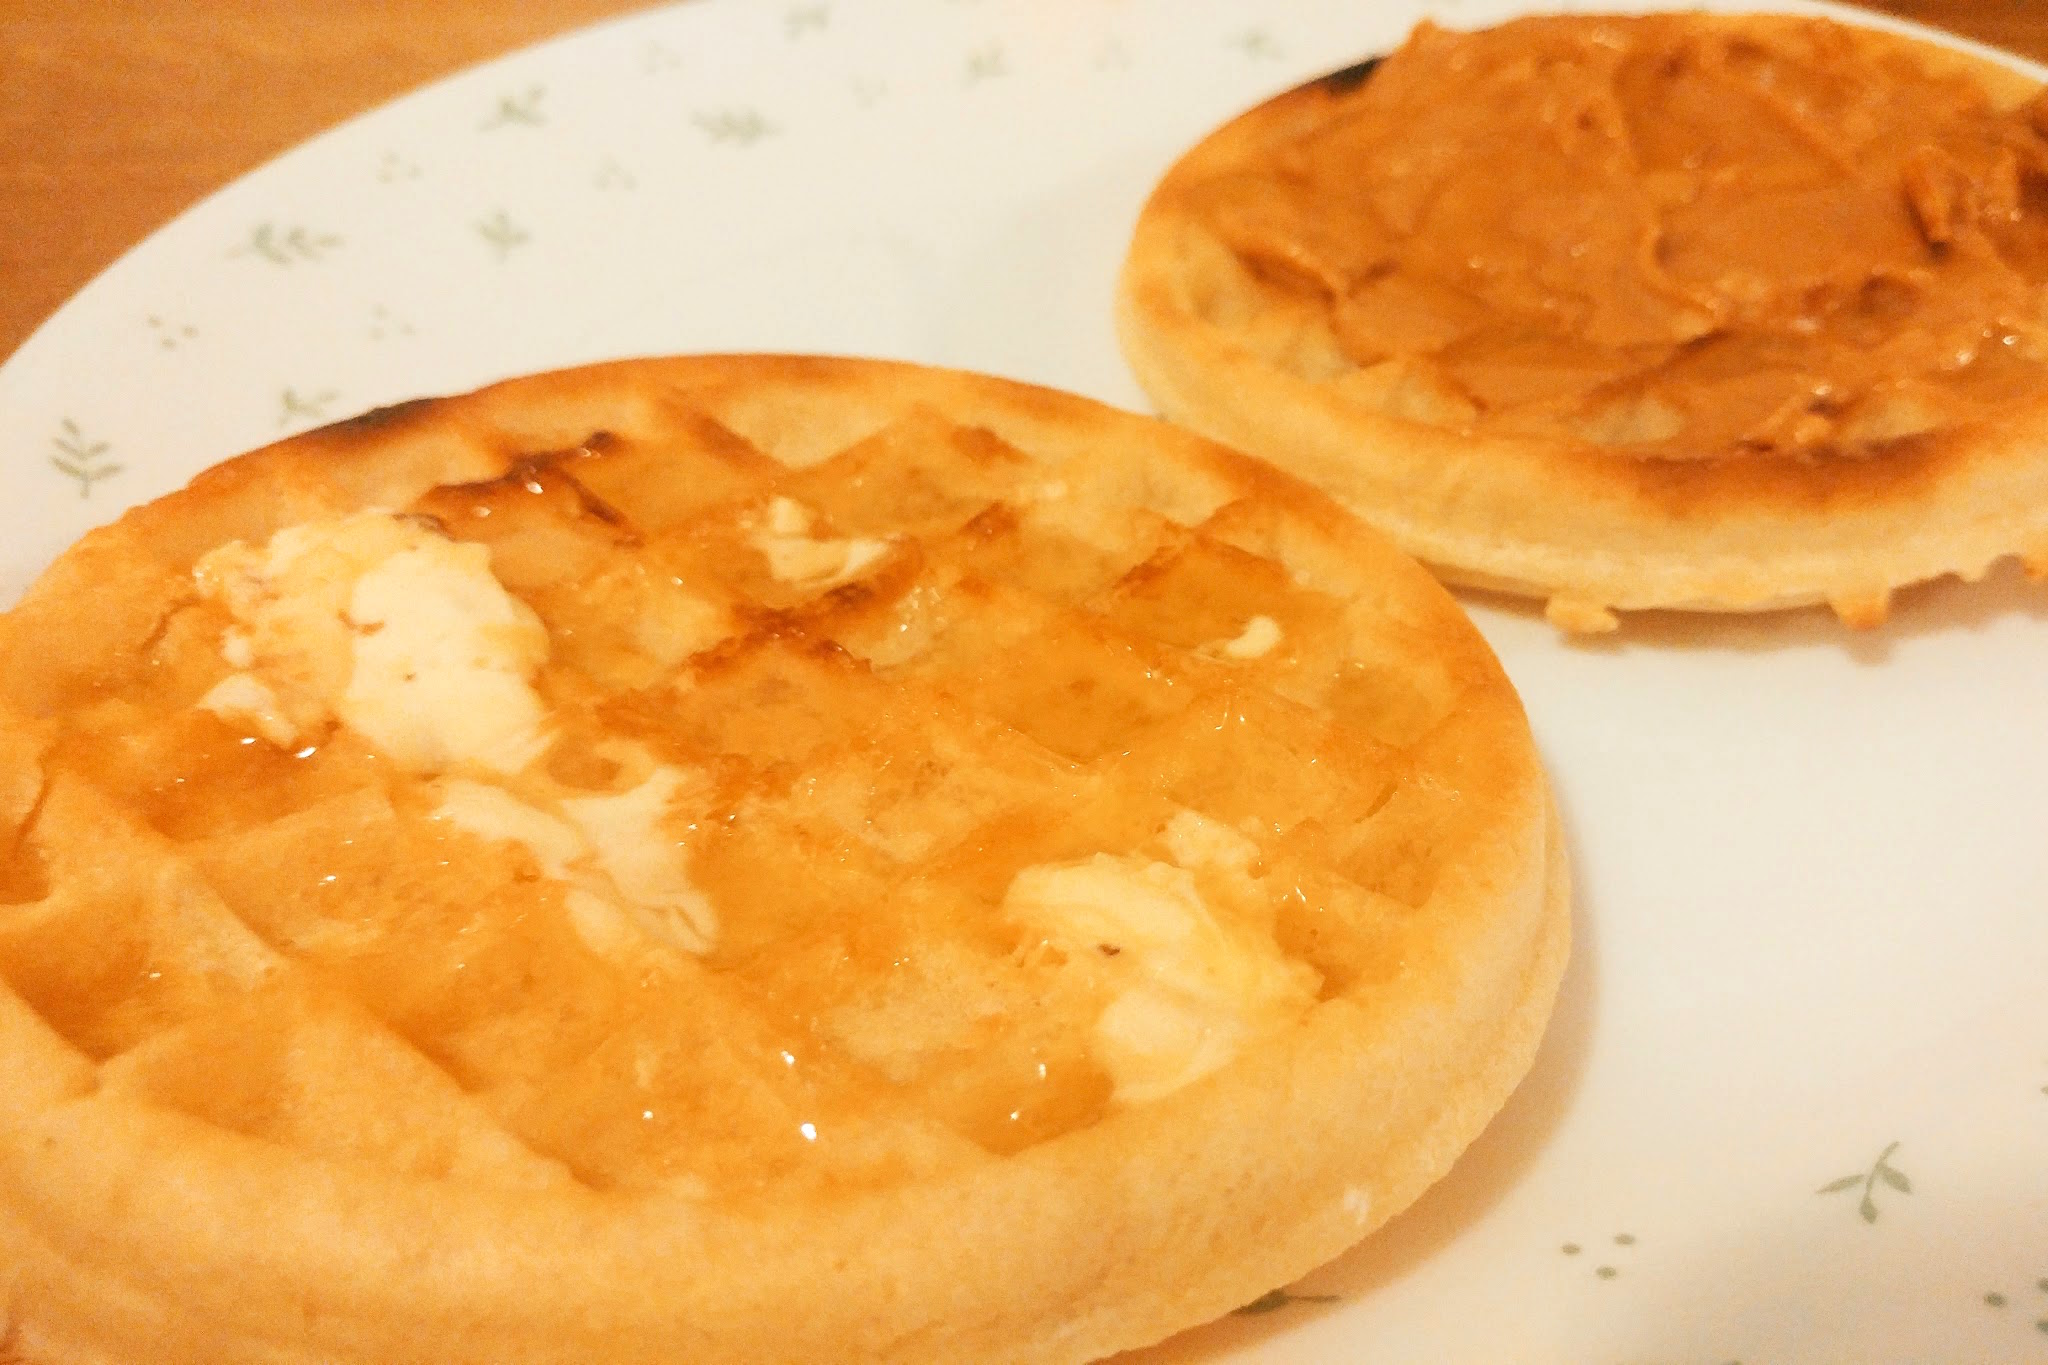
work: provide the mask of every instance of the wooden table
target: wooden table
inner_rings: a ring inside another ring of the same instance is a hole
[[[43,318],[132,244],[191,203],[314,133],[439,75],[593,20],[649,6],[654,0],[534,0],[521,4],[474,4],[466,0],[0,0],[0,358],[12,353]],[[2035,0],[1868,0],[1869,6],[1916,18],[2048,60],[2048,7]]]

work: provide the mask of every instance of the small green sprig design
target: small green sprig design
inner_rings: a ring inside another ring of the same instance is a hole
[[[514,249],[531,241],[530,234],[513,220],[506,211],[500,209],[491,218],[475,224],[476,231],[493,249],[499,261],[504,261]]]
[[[1995,1310],[2004,1310],[2012,1301],[2005,1292],[1994,1290],[1982,1294],[1982,1303]],[[2036,1315],[2032,1325],[2037,1334],[2048,1335],[2048,1304],[2030,1311]],[[2035,1280],[2034,1288],[2044,1299],[2048,1299],[2048,1275]],[[0,1365],[5,1365],[5,1361],[0,1361]]]
[[[1264,59],[1277,59],[1282,55],[1279,47],[1268,30],[1257,28],[1242,32],[1232,39],[1231,45],[1247,57],[1255,60]]]
[[[1902,1194],[1912,1194],[1912,1186],[1908,1177],[1890,1164],[1890,1158],[1900,1145],[1897,1140],[1885,1147],[1869,1170],[1837,1178],[1820,1187],[1817,1193],[1822,1195],[1838,1193],[1860,1188],[1861,1194],[1857,1209],[1864,1222],[1874,1224],[1880,1215],[1874,1195],[1879,1183]]]
[[[1328,1303],[1337,1301],[1339,1296],[1324,1294],[1298,1294],[1284,1288],[1279,1288],[1267,1292],[1249,1303],[1233,1311],[1239,1316],[1255,1316],[1267,1314],[1298,1303]]]
[[[387,150],[378,164],[376,178],[382,183],[392,183],[420,178],[423,173],[421,167],[416,163],[396,152]]]
[[[121,472],[123,468],[120,464],[106,462],[110,446],[106,441],[89,441],[74,420],[65,417],[60,424],[60,432],[52,441],[58,452],[50,457],[52,465],[78,484],[81,499],[89,497],[92,489],[98,482]]]
[[[296,389],[288,387],[281,392],[278,427],[286,427],[298,422],[321,422],[326,420],[326,407],[338,400],[339,394],[329,389],[308,395],[299,393]]]
[[[778,131],[774,125],[755,109],[740,109],[699,112],[693,116],[692,122],[714,142],[746,146]]]
[[[965,70],[965,83],[971,85],[1010,74],[1005,51],[1000,43],[992,43],[969,54],[967,58]]]
[[[342,239],[337,235],[317,232],[301,226],[282,228],[272,223],[263,223],[253,230],[249,240],[231,251],[230,256],[254,256],[275,265],[287,267],[300,262],[317,263],[329,252],[342,244]]]
[[[542,104],[546,94],[545,86],[533,85],[522,92],[501,96],[493,112],[479,127],[485,131],[513,125],[538,126],[545,124],[547,120]]]

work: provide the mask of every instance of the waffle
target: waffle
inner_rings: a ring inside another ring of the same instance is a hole
[[[1993,63],[1908,38],[1811,19],[1688,15],[1527,19],[1468,34],[1422,25],[1400,50],[1289,91],[1219,127],[1175,163],[1142,209],[1120,279],[1117,321],[1128,362],[1164,415],[1318,482],[1450,581],[1546,599],[1552,620],[1575,632],[1614,629],[1617,609],[1752,611],[1827,603],[1852,626],[1881,624],[1896,587],[1953,573],[1973,580],[2010,554],[2048,572],[2048,105],[2034,82]]]
[[[1439,1178],[1528,1068],[1567,952],[1568,892],[1545,784],[1517,698],[1483,642],[1429,575],[1302,484],[1168,426],[1044,389],[876,361],[707,357],[616,363],[383,410],[230,461],[74,546],[0,626],[0,1338],[32,1362],[1073,1361],[1154,1340],[1242,1305],[1354,1243]]]

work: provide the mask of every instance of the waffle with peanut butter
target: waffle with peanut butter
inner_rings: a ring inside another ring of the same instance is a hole
[[[1689,15],[1536,17],[1466,34],[1423,24],[1399,50],[1283,94],[1215,130],[1171,168],[1142,211],[1121,278],[1118,315],[1126,356],[1163,414],[1317,481],[1450,580],[1548,599],[1550,617],[1569,630],[1613,629],[1618,608],[1749,611],[1825,602],[1853,626],[1881,623],[1895,588],[1952,573],[1974,580],[2007,555],[2048,572],[2048,96],[2014,70],[1914,39],[1810,18]]]
[[[1077,1361],[1153,1340],[1245,1304],[1362,1238],[1445,1172],[1529,1067],[1566,954],[1569,896],[1544,779],[1516,696],[1481,639],[1425,571],[1306,486],[1167,425],[1021,384],[878,362],[742,356],[620,363],[379,411],[231,461],[74,546],[0,623],[0,1337],[33,1362]]]

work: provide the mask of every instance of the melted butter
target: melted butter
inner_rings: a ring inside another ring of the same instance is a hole
[[[672,800],[688,780],[683,772],[667,766],[657,768],[635,788],[613,795],[577,797],[561,802],[563,811],[591,844],[597,865],[641,920],[660,935],[695,953],[708,952],[717,935],[717,918],[709,901],[688,877],[679,843],[661,829],[661,822]]]
[[[666,669],[728,637],[734,629],[729,610],[689,591],[677,577],[654,578],[633,600],[631,620],[632,641],[640,655]]]
[[[1671,14],[1638,18],[1537,17],[1470,34],[1425,24],[1326,119],[1277,151],[1271,168],[1206,187],[1202,203],[1223,238],[1267,277],[1321,296],[1361,397],[1388,373],[1438,395],[1424,420],[1527,436],[1572,439],[1658,459],[1862,449],[1955,423],[2037,390],[2048,372],[2048,124],[2035,107],[2001,110],[1971,81],[1926,71],[1890,50],[1874,57],[1847,29],[1821,21],[1786,21],[1741,28]]]
[[[429,772],[467,761],[506,774],[527,766],[545,746],[543,705],[527,681],[547,655],[547,634],[536,617],[491,577],[486,548],[424,536],[420,542],[392,555],[362,575],[351,594],[348,617],[356,629],[351,680],[335,708],[342,719],[406,767]]]
[[[432,817],[483,839],[517,844],[529,851],[544,876],[556,879],[567,879],[571,863],[588,852],[587,840],[570,824],[528,803],[498,785],[453,777],[439,781],[440,799]]]
[[[599,955],[618,958],[650,939],[697,955],[710,951],[717,938],[717,918],[712,905],[688,874],[684,849],[662,826],[674,798],[690,783],[686,773],[661,765],[634,787],[618,794],[574,797],[559,801],[556,815],[496,784],[460,778],[439,779],[440,800],[432,816],[480,838],[519,845],[533,857],[541,875],[570,884],[564,906],[580,939]]]
[[[274,691],[257,677],[245,672],[229,674],[197,701],[197,706],[230,724],[244,721],[258,734],[280,749],[295,743],[299,733],[296,725],[284,714],[282,704]]]
[[[765,526],[755,532],[752,542],[767,561],[771,574],[780,582],[815,587],[829,587],[856,576],[887,553],[891,542],[882,539],[821,537],[815,534],[816,516],[808,507],[787,497],[774,497],[769,506]]]
[[[1219,871],[1247,877],[1258,856],[1258,846],[1253,840],[1222,822],[1192,810],[1182,810],[1173,817],[1162,832],[1162,839],[1174,863],[1183,869]]]
[[[1082,861],[1028,867],[1017,874],[1004,896],[1003,911],[1067,955],[1070,962],[1102,974],[1112,995],[1093,1027],[1094,1056],[1111,1079],[1116,1100],[1140,1103],[1165,1096],[1230,1062],[1247,1043],[1293,1021],[1314,1002],[1317,985],[1312,970],[1287,958],[1269,937],[1217,915],[1202,895],[1193,870],[1137,857],[1098,854]],[[1185,826],[1182,841],[1196,857],[1215,850],[1234,864],[1241,850],[1223,842],[1216,828]]]
[[[260,547],[237,542],[207,554],[194,571],[202,594],[224,604],[236,623],[222,638],[223,659],[237,668],[200,705],[282,746],[337,717],[406,769],[429,772],[467,763],[504,774],[520,771],[546,748],[545,711],[529,680],[548,654],[547,634],[537,617],[493,578],[485,546],[452,541],[418,520],[372,511],[285,528]]]
[[[1203,647],[1201,652],[1241,661],[1255,660],[1271,653],[1283,640],[1283,632],[1277,621],[1267,615],[1255,615],[1248,620],[1240,633],[1231,639],[1216,641]]]

